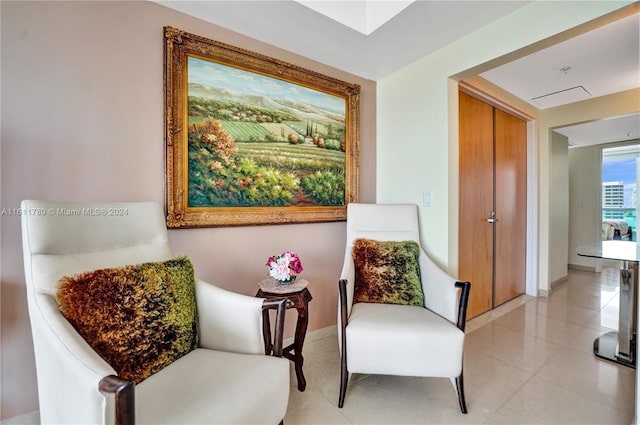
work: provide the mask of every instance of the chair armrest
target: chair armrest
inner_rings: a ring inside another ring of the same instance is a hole
[[[344,281],[345,287],[345,299],[347,311],[347,314],[350,314],[353,302],[354,289],[355,279],[355,265],[350,250],[345,256],[343,266],[340,277],[340,281]],[[340,305],[338,305],[338,311],[340,311]]]
[[[262,306],[263,314],[263,336],[265,347],[265,353],[272,353],[273,356],[278,357],[283,357],[283,351],[284,323],[287,299],[275,300],[267,300],[265,299]],[[269,314],[269,310],[276,310],[276,318],[274,328],[274,340],[272,345],[271,338],[271,334],[269,322],[264,316]]]
[[[104,394],[113,393],[115,396],[115,425],[135,425],[135,382],[125,380],[113,375],[109,375],[100,380],[99,385],[99,390]]]
[[[199,346],[205,348],[216,350],[249,354],[264,354],[264,344],[262,331],[263,327],[262,313],[263,309],[263,299],[227,291],[212,284],[196,279],[196,294],[198,314],[199,336]]]
[[[425,307],[450,321],[455,324],[458,319],[458,289],[456,285],[457,280],[447,274],[427,256],[425,252],[421,250],[419,259],[422,284],[425,295]]]
[[[464,332],[466,324],[467,309],[471,283],[467,281],[463,282],[459,281],[455,283],[455,287],[461,289],[459,300],[457,326],[460,330]]]
[[[102,359],[77,332],[61,313],[55,300],[51,295],[38,293],[29,300],[30,315],[38,377],[38,385],[41,392],[45,392],[49,395],[40,401],[40,411],[43,423],[97,423],[102,421],[105,414],[105,397],[99,390],[99,382],[103,377],[116,374],[115,370]]]

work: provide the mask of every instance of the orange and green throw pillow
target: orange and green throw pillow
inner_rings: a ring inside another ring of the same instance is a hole
[[[86,272],[75,276],[61,278],[58,284],[56,296],[61,312],[85,340],[117,373],[119,377],[139,383],[197,347],[197,319],[194,271],[190,260],[184,256],[162,262],[154,262]]]
[[[352,250],[355,268],[354,302],[397,304],[416,306],[424,306],[424,296],[422,288],[419,264],[420,246],[414,241],[379,241],[367,239],[356,239]]]

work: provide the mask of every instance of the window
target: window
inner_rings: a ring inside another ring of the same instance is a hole
[[[602,208],[603,230],[603,240],[613,239],[628,240],[637,240],[636,221],[638,202],[637,191],[639,174],[638,170],[640,155],[640,145],[628,145],[610,148],[603,148],[602,153]]]

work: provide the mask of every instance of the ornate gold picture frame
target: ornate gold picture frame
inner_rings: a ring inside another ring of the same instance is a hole
[[[164,62],[167,226],[172,228],[340,221],[346,219],[346,204],[359,201],[359,85],[348,83],[269,57],[198,36],[170,27],[164,27]]]

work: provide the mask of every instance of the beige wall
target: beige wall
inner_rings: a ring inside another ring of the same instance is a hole
[[[112,201],[154,200],[163,203],[164,159],[163,119],[163,26],[170,25],[190,32],[284,60],[342,80],[361,84],[361,201],[375,202],[376,84],[149,2],[15,2],[1,1],[2,87],[1,208],[16,208],[24,198]],[[331,223],[179,230],[169,230],[174,253],[191,256],[199,277],[240,293],[254,295],[258,281],[266,275],[264,263],[269,255],[291,248],[301,255],[314,299],[310,306],[310,330],[322,328],[336,323],[337,283],[344,252],[345,224]],[[19,216],[3,215],[1,223],[1,278],[2,317],[1,362],[2,419],[37,409],[36,381],[23,278]]]

